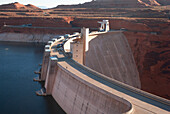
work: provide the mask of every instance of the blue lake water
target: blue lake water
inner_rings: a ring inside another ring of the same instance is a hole
[[[30,43],[14,43],[0,42],[0,113],[3,114],[64,114],[64,112],[51,96],[45,97],[40,96],[36,96],[35,91],[39,90],[40,89],[42,85],[38,82],[33,82],[33,78],[37,75],[33,73],[41,67],[37,65],[41,63],[42,63],[43,53],[44,46]]]

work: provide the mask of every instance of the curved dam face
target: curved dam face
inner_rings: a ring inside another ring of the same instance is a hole
[[[41,69],[42,74],[40,78],[45,81],[46,94],[48,95],[52,95],[55,100],[62,108],[66,113],[71,114],[78,114],[82,113],[93,114],[106,114],[104,113],[110,114],[114,113],[115,114],[130,113],[133,111],[132,104],[128,101],[118,96],[111,93],[106,88],[104,89],[99,82],[95,81],[95,80],[88,77],[88,71],[82,72],[77,71],[80,67],[76,65],[76,62],[67,58],[55,51],[55,48],[51,53],[47,52],[44,53],[42,71]],[[58,59],[56,60],[52,60],[49,55],[53,56],[54,55],[58,57]]]
[[[61,67],[59,67],[57,73],[54,84],[52,92],[52,95],[59,105],[63,108],[66,113],[71,114],[78,114],[82,113],[86,114],[105,114],[103,113],[112,114],[120,114],[128,112],[130,109],[131,111],[131,104],[127,101],[118,97],[107,94],[107,93],[108,92],[104,93],[98,88],[94,86],[93,85],[89,86],[89,82],[84,81],[81,79],[75,78],[78,77],[74,74],[63,69],[66,69]]]
[[[141,88],[141,85],[138,72],[137,69],[133,56],[133,54],[126,39],[126,38],[123,33],[119,32],[112,32],[108,33],[94,36],[88,36],[91,37],[95,37],[89,43],[89,50],[86,52],[85,57],[85,65],[90,68],[105,75],[109,77],[127,84],[137,88]]]

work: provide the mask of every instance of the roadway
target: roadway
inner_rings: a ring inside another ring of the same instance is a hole
[[[142,91],[135,88],[128,86],[124,85],[126,84],[121,85],[123,84],[116,81],[112,81],[114,80],[110,78],[110,79],[106,77],[103,75],[103,77],[101,77],[102,74],[98,73],[95,71],[80,64],[71,59],[65,59],[65,60],[68,64],[76,69],[80,72],[97,81],[101,83],[118,91],[121,92],[125,93],[125,94],[140,100],[142,101],[158,107],[168,111],[170,111],[170,103],[167,99],[167,102],[166,100],[153,95],[143,91],[144,92],[140,92],[138,91]]]

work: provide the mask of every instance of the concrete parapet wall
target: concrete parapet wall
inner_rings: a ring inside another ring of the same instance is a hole
[[[57,72],[58,67],[56,59],[54,62],[53,60],[49,59],[49,62],[47,72],[45,83],[46,93],[47,95],[52,93],[52,91],[55,79]]]
[[[44,81],[46,79],[48,68],[49,64],[48,66],[49,62],[50,52],[44,52],[42,66],[41,73],[40,80]]]

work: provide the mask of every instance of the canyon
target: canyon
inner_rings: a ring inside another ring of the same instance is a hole
[[[157,0],[153,0],[153,5],[145,0],[139,0],[148,4],[148,6],[142,4],[140,8],[132,8],[137,5],[127,6],[131,8],[122,7],[121,5],[117,8],[115,8],[106,4],[107,8],[91,8],[83,7],[89,4],[93,4],[99,0],[90,3],[86,3],[82,5],[73,6],[59,6],[56,8],[43,10],[38,8],[37,9],[33,8],[34,9],[28,8],[18,3],[15,3],[15,6],[19,6],[17,7],[13,7],[10,5],[7,7],[0,7],[0,37],[1,41],[5,41],[14,40],[11,36],[16,35],[16,40],[20,35],[20,38],[16,41],[20,41],[22,39],[23,42],[32,41],[32,37],[33,35],[37,42],[41,42],[40,39],[45,36],[44,41],[45,42],[49,40],[47,37],[51,38],[56,35],[66,34],[67,33],[71,34],[74,32],[80,32],[80,28],[85,27],[96,30],[100,26],[97,22],[104,19],[108,19],[110,23],[110,30],[125,30],[124,33],[128,41],[133,53],[136,64],[138,70],[141,83],[141,89],[143,90],[168,99],[170,99],[170,91],[167,89],[170,88],[170,58],[170,23],[169,16],[170,18],[169,9],[170,11],[169,1]],[[24,27],[21,25],[30,24],[31,22],[32,26],[30,27]],[[23,40],[27,34],[28,39]],[[25,8],[19,8],[20,6]],[[41,26],[43,28],[37,28]],[[57,29],[61,27],[63,29]],[[12,27],[7,25],[12,25]]]

